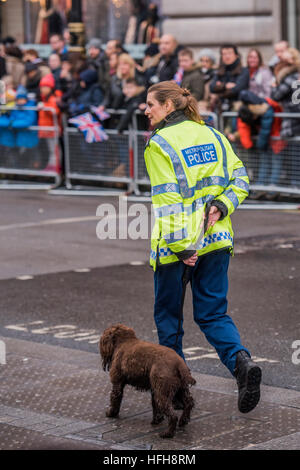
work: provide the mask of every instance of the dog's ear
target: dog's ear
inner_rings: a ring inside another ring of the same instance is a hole
[[[110,328],[106,330],[105,330],[103,334],[100,339],[100,343],[99,346],[100,352],[102,359],[103,370],[109,370],[112,359],[113,354],[115,345],[115,330],[114,328]]]

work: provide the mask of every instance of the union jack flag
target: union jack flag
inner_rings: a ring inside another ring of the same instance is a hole
[[[180,87],[183,77],[184,70],[181,68],[179,68],[173,78],[173,79]]]
[[[102,121],[106,120],[106,119],[110,118],[110,114],[105,111],[101,109],[98,109],[101,107],[91,106],[91,111]]]
[[[92,114],[88,112],[70,119],[68,121],[76,126],[79,130],[83,132],[85,139],[87,143],[100,142],[108,140],[108,135],[104,131],[103,126],[91,115]]]

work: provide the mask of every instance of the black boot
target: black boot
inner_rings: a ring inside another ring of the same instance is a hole
[[[260,367],[252,361],[246,351],[242,350],[236,354],[236,366],[234,372],[234,374],[237,380],[239,394],[238,399],[238,408],[241,413],[247,413],[254,409],[258,403],[260,398],[260,386],[262,373]]]

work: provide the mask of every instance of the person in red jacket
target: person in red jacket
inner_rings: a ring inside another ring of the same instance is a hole
[[[39,138],[46,139],[49,155],[48,163],[45,169],[47,171],[51,171],[56,173],[60,173],[60,157],[58,137],[61,133],[61,113],[58,104],[62,92],[55,90],[55,80],[53,74],[46,74],[41,80],[39,85],[41,101],[38,106],[39,110],[38,124],[42,129],[39,130]],[[42,127],[53,127],[53,130],[47,130]]]
[[[286,141],[282,140],[274,140],[273,137],[279,137],[281,129],[281,118],[273,115],[282,111],[280,104],[267,97],[262,104],[254,105],[248,104],[248,109],[252,117],[252,123],[257,122],[257,139],[255,145],[252,137],[253,127],[245,120],[240,116],[237,121],[237,125],[240,141],[243,147],[247,149],[254,148],[258,157],[258,174],[255,183],[262,186],[271,185],[277,185],[280,180],[283,156],[282,151],[286,146]],[[255,199],[259,199],[265,197],[269,199],[275,198],[276,194],[272,193],[266,194],[264,190],[252,195]]]

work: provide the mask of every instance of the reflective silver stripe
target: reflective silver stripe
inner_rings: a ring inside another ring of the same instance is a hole
[[[216,185],[226,188],[224,186],[227,182],[224,177],[216,176],[211,176],[213,177],[208,177],[198,181],[195,186],[189,189],[189,197],[193,197],[196,190],[201,190],[208,187]],[[180,194],[180,188],[178,184],[174,183],[167,183],[151,187],[151,195],[154,196],[170,192],[175,192]]]
[[[248,176],[247,172],[245,168],[246,167],[240,167],[242,168],[235,169],[232,174],[232,179],[237,178],[235,177]]]
[[[186,227],[166,235],[165,234],[164,238],[167,244],[170,244],[176,241],[181,240],[182,240],[188,237],[187,227],[186,229]]]
[[[213,200],[217,196],[213,195],[207,195],[199,198],[192,202],[192,204],[184,206],[183,203],[179,203],[168,205],[163,206],[159,208],[155,208],[154,211],[155,217],[159,218],[160,217],[168,216],[179,213],[184,212],[189,216],[190,215],[204,206],[204,204]]]
[[[159,208],[156,208],[154,209],[155,217],[162,217],[180,213],[184,211],[184,208],[183,203],[178,203],[174,204],[163,206]]]
[[[226,149],[221,137],[212,127],[208,126],[206,127],[211,130],[211,131],[215,136],[219,142],[220,145],[222,150],[223,158],[223,169],[226,182],[226,183],[224,186],[226,187],[229,181],[229,176],[227,164],[227,154]]]
[[[224,195],[231,201],[235,209],[238,207],[239,203],[238,197],[236,195],[232,189],[228,189],[222,194]]]
[[[216,185],[224,187],[226,187],[227,183],[227,180],[223,177],[219,176],[210,176],[212,177],[203,178],[203,179],[198,181],[195,187],[196,190],[200,190],[204,188],[205,187]]]
[[[196,211],[203,207],[204,204],[203,199],[204,198],[198,198],[190,205],[189,206],[185,206],[185,211],[187,215],[190,215]]]
[[[179,194],[180,194],[180,188],[178,184],[174,183],[167,183],[163,184],[154,186],[151,188],[151,192],[152,196],[154,196],[165,193],[171,192],[175,192]]]
[[[235,178],[231,183],[230,187],[231,186],[233,185],[242,189],[248,193],[249,191],[249,184],[245,181],[239,178]]]
[[[187,198],[192,197],[194,192],[193,188],[189,188],[185,172],[184,171],[182,163],[180,158],[176,152],[172,147],[163,137],[156,133],[151,139],[156,142],[169,156],[172,162],[177,180],[179,184],[180,189],[180,193],[183,198]]]

